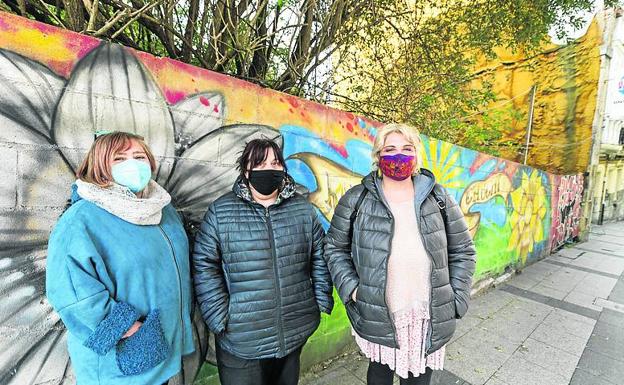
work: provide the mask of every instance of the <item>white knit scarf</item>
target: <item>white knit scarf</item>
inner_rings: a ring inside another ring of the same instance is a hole
[[[139,225],[156,225],[160,223],[162,216],[162,209],[171,202],[171,197],[168,192],[154,181],[151,179],[147,186],[143,191],[142,198],[139,198],[126,187],[115,183],[112,184],[108,187],[102,187],[79,180],[76,181],[78,195],[84,199],[91,202],[110,213],[128,222]]]

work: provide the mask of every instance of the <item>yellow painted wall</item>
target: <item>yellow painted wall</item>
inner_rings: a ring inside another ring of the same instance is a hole
[[[487,110],[500,110],[511,107],[520,112],[523,118],[513,121],[502,141],[510,140],[518,145],[512,149],[501,148],[501,157],[522,163],[524,159],[524,149],[529,108],[529,92],[532,85],[537,85],[530,149],[527,164],[557,174],[569,174],[583,172],[588,168],[591,144],[592,124],[596,107],[598,82],[600,69],[600,47],[602,36],[598,23],[594,19],[584,36],[564,46],[549,43],[529,55],[505,49],[496,49],[497,58],[492,60],[481,59],[474,68],[475,78],[472,87],[480,87],[484,81],[492,81],[496,101],[487,106]],[[385,63],[389,65],[396,62],[396,58],[375,58],[370,47],[353,47],[358,53],[358,66],[366,66],[367,62],[385,59]],[[351,77],[356,70],[342,63],[336,78],[339,82],[334,92],[349,96],[348,85],[340,83],[340,79]],[[365,90],[370,90],[372,86],[363,79],[357,79],[359,85]],[[401,44],[391,38],[379,44]]]
[[[502,49],[497,50],[498,59],[489,61],[482,61],[477,68],[477,72],[493,78],[494,91],[498,99],[490,108],[510,104],[526,118],[513,123],[504,139],[510,139],[517,143],[525,144],[530,98],[530,87],[537,85],[531,140],[529,148],[528,164],[558,174],[582,172],[588,167],[592,138],[592,123],[596,107],[600,62],[601,31],[595,19],[585,35],[566,46],[545,45],[542,51],[532,57],[528,57]],[[523,152],[503,150],[502,157],[523,162]]]

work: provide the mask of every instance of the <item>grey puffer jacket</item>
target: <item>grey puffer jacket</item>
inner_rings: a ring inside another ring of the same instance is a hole
[[[248,359],[277,358],[285,356],[302,345],[318,326],[320,321],[320,310],[329,314],[333,308],[332,285],[328,269],[322,255],[324,233],[314,208],[304,197],[296,193],[291,178],[281,191],[275,204],[266,208],[252,200],[248,187],[238,179],[231,192],[220,197],[210,205],[195,239],[193,258],[195,290],[204,319],[209,329],[217,335],[217,341],[223,349],[238,357]]]
[[[393,217],[381,190],[381,180],[372,172],[363,179],[361,184],[353,187],[341,198],[335,210],[325,242],[325,257],[339,295],[345,306],[354,330],[362,337],[372,342],[391,347],[398,348],[394,328],[386,302],[387,261],[390,254],[393,234]],[[440,348],[450,340],[455,330],[457,318],[461,318],[467,312],[472,277],[475,266],[475,249],[460,208],[441,186],[436,184],[433,174],[425,168],[414,178],[416,214],[425,248],[432,262],[430,312],[432,326],[429,331],[426,354],[430,354]],[[358,212],[353,229],[353,239],[349,239],[350,216],[363,189],[368,190]],[[438,196],[445,197],[448,222],[445,226],[441,212],[433,193],[434,187]],[[357,302],[352,301],[351,294],[357,286]]]

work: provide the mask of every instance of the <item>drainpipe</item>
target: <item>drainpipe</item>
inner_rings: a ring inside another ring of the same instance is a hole
[[[525,147],[524,160],[524,165],[527,165],[528,154],[531,136],[532,125],[534,109],[534,105],[536,90],[536,85],[533,85],[531,89],[530,100],[530,105],[528,121],[527,130],[527,134]]]

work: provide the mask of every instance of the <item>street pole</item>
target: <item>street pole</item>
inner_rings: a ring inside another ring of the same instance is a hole
[[[607,154],[605,165],[605,169],[603,177],[603,183],[601,195],[600,199],[601,199],[599,218],[598,224],[602,226],[604,221],[605,205],[606,188],[608,177],[609,156]]]
[[[525,148],[524,159],[523,165],[527,165],[528,154],[530,142],[532,126],[534,108],[534,104],[536,91],[536,85],[533,85],[531,89],[529,115],[528,119],[527,132]]]

